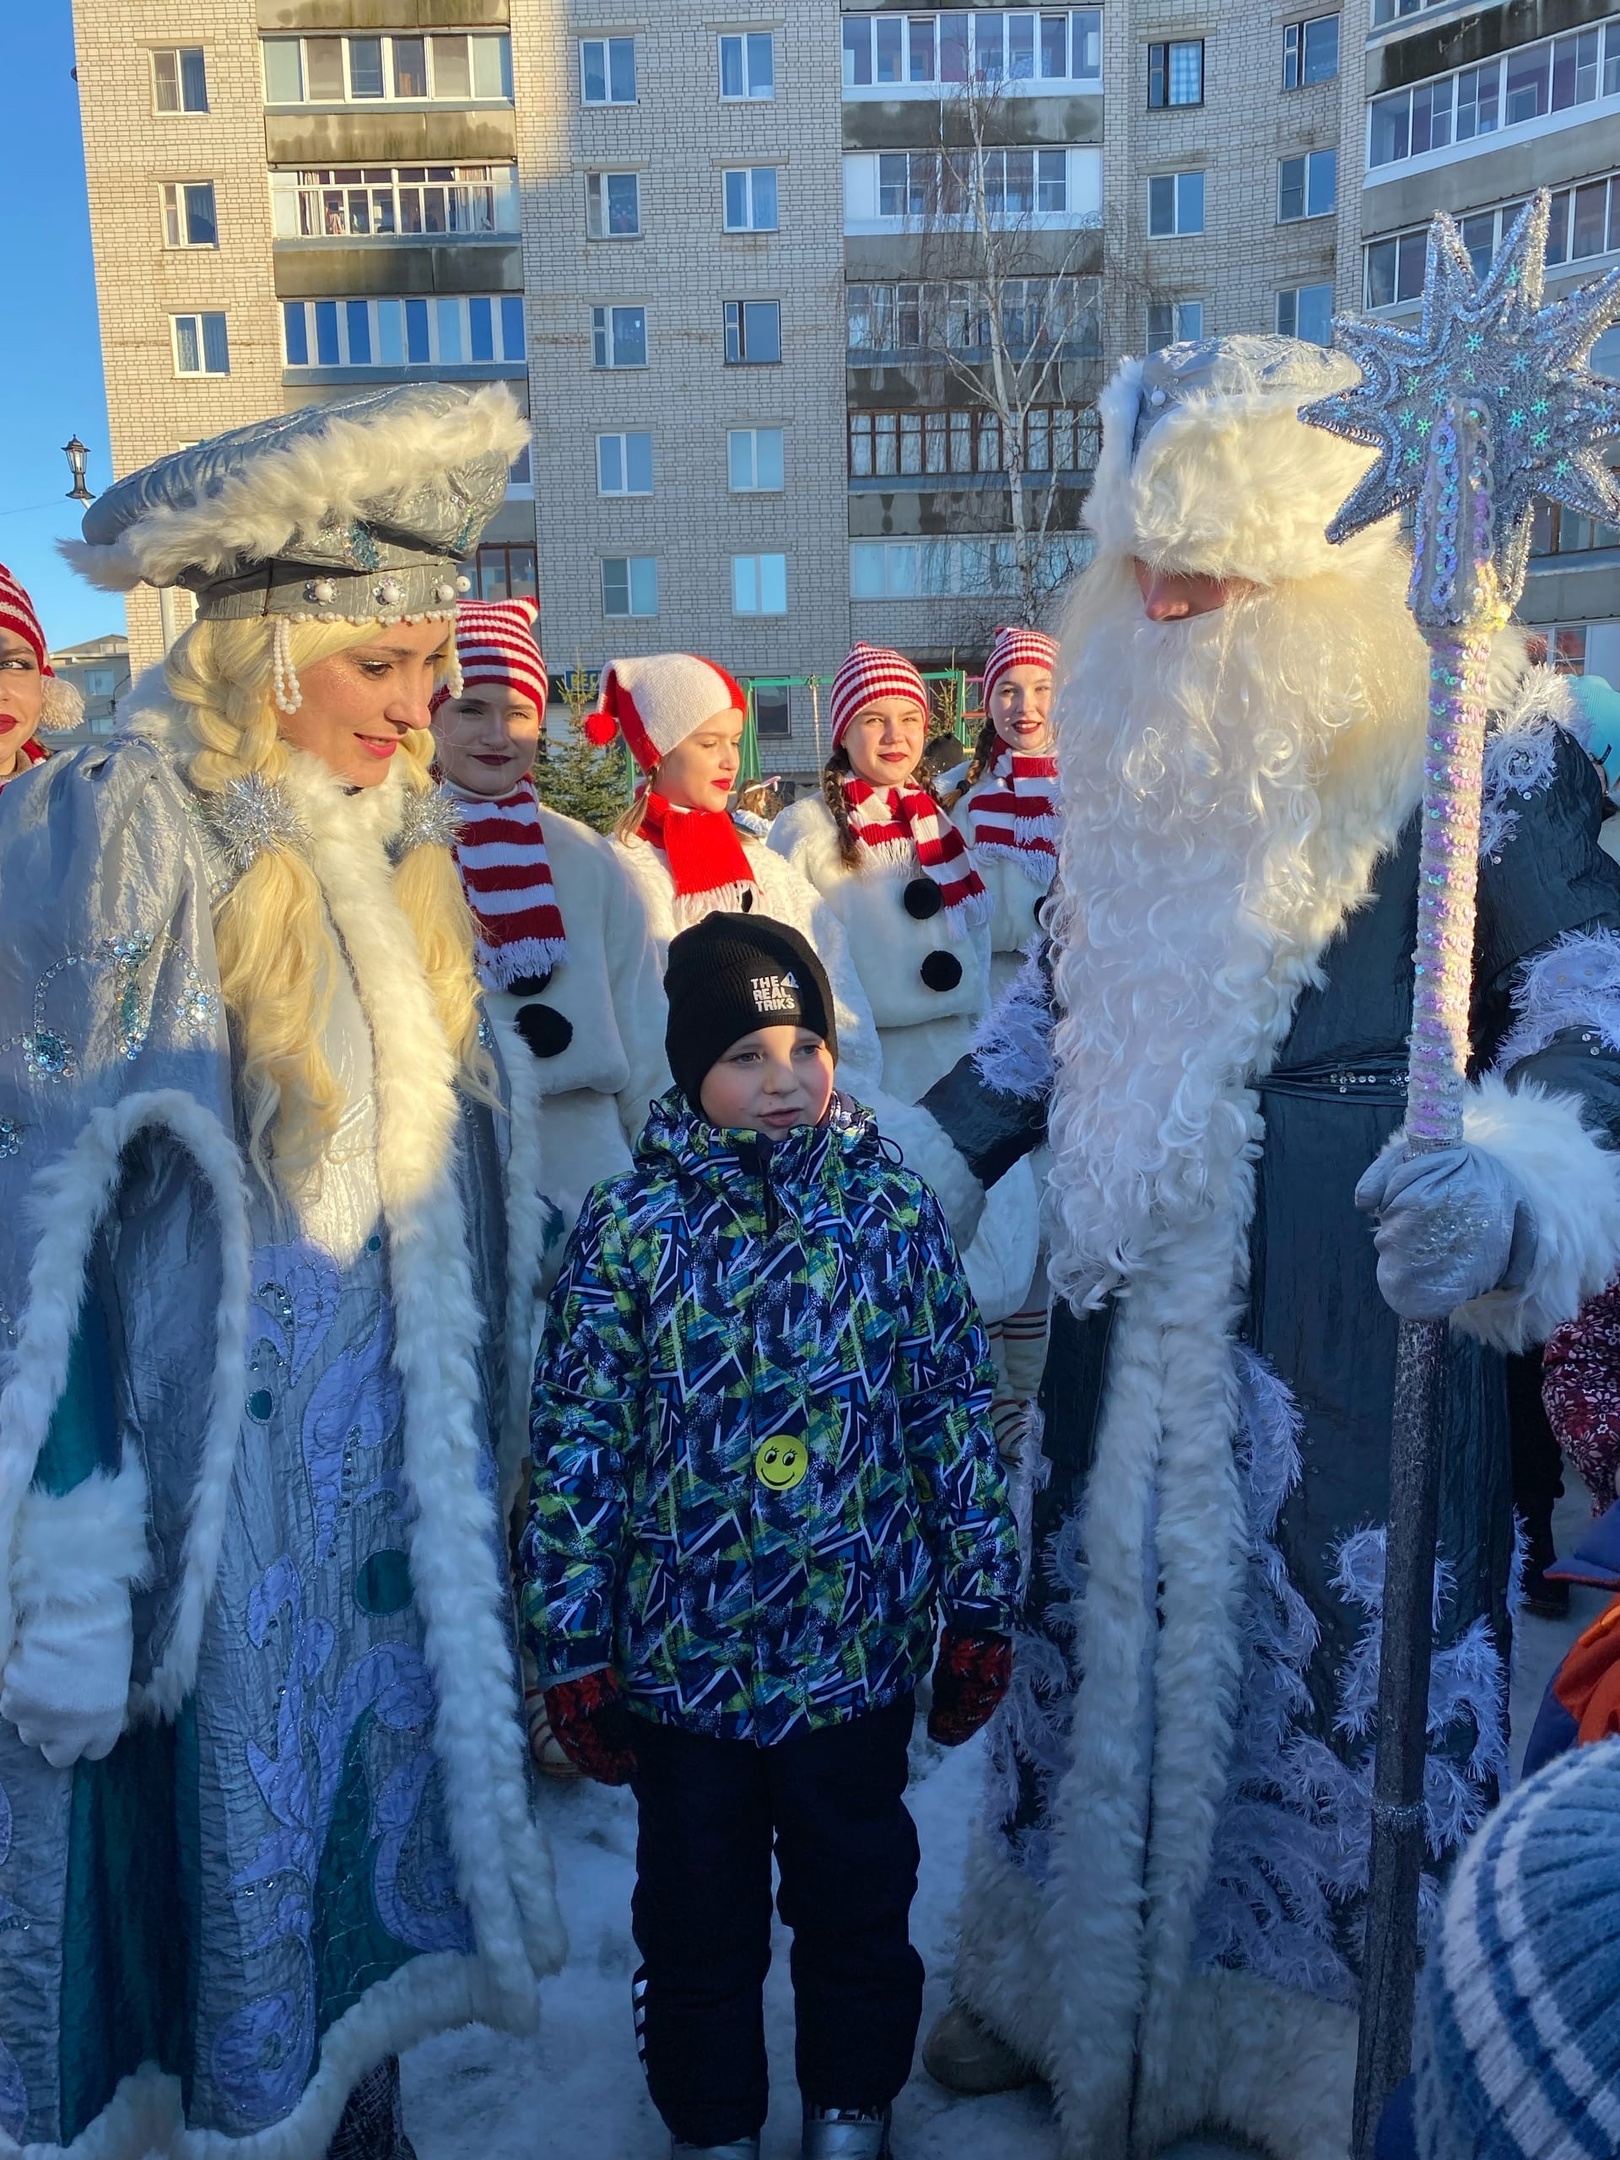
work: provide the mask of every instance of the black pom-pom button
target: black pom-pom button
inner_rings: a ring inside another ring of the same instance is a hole
[[[928,920],[939,912],[943,904],[940,887],[932,877],[920,876],[908,882],[903,891],[903,903],[908,914],[916,920]]]
[[[548,967],[539,973],[517,977],[507,986],[511,994],[520,997],[536,997],[545,991],[553,977],[554,968]]]
[[[515,1015],[516,1028],[534,1055],[541,1060],[558,1056],[570,1045],[574,1034],[572,1023],[562,1014],[545,1005],[531,1004],[520,1008]]]
[[[963,971],[960,961],[951,953],[940,950],[929,953],[922,963],[919,972],[923,984],[933,991],[942,993],[954,989],[962,979]]]
[[[755,898],[753,889],[751,885],[744,889],[741,895],[739,904],[740,912],[747,914],[753,911]]]

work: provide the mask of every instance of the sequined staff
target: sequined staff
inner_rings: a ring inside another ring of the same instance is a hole
[[[1407,602],[1431,652],[1406,1133],[1412,1154],[1460,1144],[1468,1044],[1488,653],[1523,589],[1534,500],[1543,495],[1596,519],[1620,517],[1620,490],[1596,446],[1620,432],[1620,390],[1588,370],[1593,341],[1620,312],[1620,271],[1548,305],[1542,299],[1549,196],[1541,192],[1523,211],[1484,279],[1478,279],[1453,220],[1438,214],[1430,230],[1420,326],[1337,318],[1334,342],[1361,366],[1361,384],[1304,408],[1300,417],[1379,452],[1376,462],[1327,529],[1336,542],[1409,503],[1415,504],[1414,564]],[[1409,2068],[1421,1875],[1439,1435],[1443,1425],[1446,1320],[1401,1322],[1396,1383],[1368,1913],[1354,2127],[1356,2160],[1371,2154],[1383,2101]]]

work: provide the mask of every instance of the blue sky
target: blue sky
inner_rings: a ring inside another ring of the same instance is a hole
[[[6,415],[0,471],[0,557],[32,594],[51,645],[60,645],[125,626],[122,599],[92,591],[55,555],[55,540],[76,535],[82,507],[66,500],[69,472],[61,448],[75,432],[90,448],[89,485],[100,490],[111,474],[76,86],[70,0],[0,3],[0,78],[6,82],[13,124],[0,134],[0,182],[14,209],[7,252],[9,334],[0,348],[0,407]]]

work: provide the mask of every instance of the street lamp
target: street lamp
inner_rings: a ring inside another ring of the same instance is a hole
[[[68,498],[79,502],[88,503],[94,499],[86,484],[86,467],[88,448],[75,434],[62,449],[69,462],[73,485],[68,492]]]

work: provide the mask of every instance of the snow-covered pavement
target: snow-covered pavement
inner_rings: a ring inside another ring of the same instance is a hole
[[[476,2028],[427,2042],[405,2059],[405,2112],[420,2160],[664,2160],[668,2140],[648,2100],[631,2033],[630,1978],[636,1962],[629,1930],[636,1813],[631,1795],[582,1784],[546,1785],[541,1798],[555,1853],[572,1954],[565,1971],[544,1985],[539,2039],[522,2043]],[[983,1742],[947,1754],[921,1739],[913,1745],[914,1782],[907,1799],[919,1827],[923,1858],[912,1932],[929,1971],[923,2030],[947,2001],[955,1905],[970,1821],[979,1803]],[[1057,2132],[1041,2089],[967,2102],[944,2093],[918,2068],[897,2106],[895,2140],[899,2160],[1057,2160]],[[798,2149],[798,2104],[792,2069],[792,2008],[785,1933],[778,1928],[777,1951],[766,1994],[774,2105],[765,2138],[765,2160],[792,2160]],[[1516,1760],[1547,1680],[1568,1644],[1605,1604],[1603,1593],[1577,1591],[1569,1623],[1522,1620],[1512,1696]],[[1584,1490],[1572,1473],[1556,1526],[1560,1550],[1568,1551],[1590,1510]],[[1179,2148],[1174,2160],[1219,2160],[1228,2148],[1204,2144]]]

